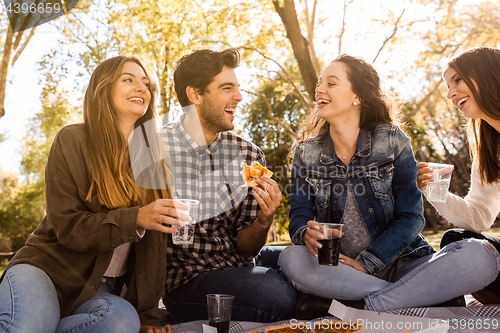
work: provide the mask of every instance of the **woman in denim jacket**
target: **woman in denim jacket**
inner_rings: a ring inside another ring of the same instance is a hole
[[[382,91],[378,74],[372,66],[360,58],[341,55],[326,68],[319,79],[316,94],[317,107],[309,117],[296,148],[292,166],[290,198],[291,202],[289,231],[292,241],[303,246],[292,246],[283,251],[280,257],[281,268],[296,288],[302,292],[330,299],[363,300],[368,310],[381,311],[437,304],[483,288],[496,278],[498,271],[496,263],[498,252],[484,241],[472,240],[453,243],[436,253],[420,233],[425,224],[421,194],[416,185],[416,165],[409,139],[396,124],[398,111]],[[322,266],[318,264],[316,248],[321,248],[322,235],[318,222],[343,223],[344,227],[340,251],[340,264],[336,266]]]

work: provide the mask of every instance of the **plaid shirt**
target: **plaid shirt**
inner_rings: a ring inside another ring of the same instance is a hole
[[[214,142],[207,147],[200,147],[188,134],[182,125],[185,113],[178,122],[165,125],[162,130],[162,139],[166,149],[170,155],[175,172],[175,185],[174,198],[193,199],[200,201],[193,245],[173,245],[169,234],[169,244],[167,252],[167,269],[166,292],[174,289],[206,271],[225,269],[252,265],[253,257],[244,258],[239,255],[236,248],[236,237],[241,230],[255,221],[259,208],[250,188],[242,187],[244,182],[240,173],[242,169],[239,163],[244,162],[249,165],[255,160],[265,166],[265,158],[263,152],[254,144],[229,131],[220,133]]]

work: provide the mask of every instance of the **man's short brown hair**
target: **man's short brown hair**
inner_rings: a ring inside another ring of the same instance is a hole
[[[206,91],[206,87],[212,82],[214,77],[218,75],[222,70],[224,66],[231,68],[238,67],[240,60],[240,55],[237,49],[232,48],[219,52],[206,49],[193,51],[191,54],[183,56],[179,61],[176,69],[174,73],[174,87],[179,101],[182,107],[192,104],[189,99],[186,93],[186,88],[189,86],[195,88],[202,95]]]

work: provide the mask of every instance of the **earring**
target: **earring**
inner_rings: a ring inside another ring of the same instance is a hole
[[[352,104],[354,105],[352,106],[357,106],[358,104],[357,100],[356,102],[355,100]]]

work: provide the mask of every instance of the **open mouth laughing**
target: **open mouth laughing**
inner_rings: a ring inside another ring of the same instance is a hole
[[[470,96],[466,96],[462,98],[457,101],[457,107],[460,109],[462,109],[465,103],[468,101],[469,97]]]
[[[224,109],[225,112],[229,114],[233,117],[235,116],[236,109],[236,105],[232,106],[229,106]]]
[[[318,98],[320,99],[317,99],[316,103],[318,107],[322,107],[331,103],[331,101],[323,98]]]
[[[139,97],[132,97],[127,99],[129,100],[127,101],[135,102],[139,102],[143,104],[144,104],[144,99]]]

